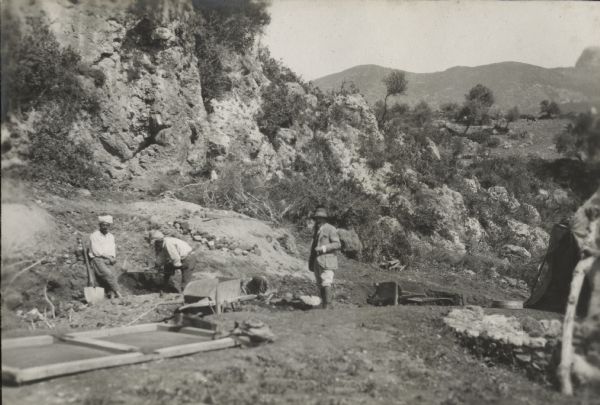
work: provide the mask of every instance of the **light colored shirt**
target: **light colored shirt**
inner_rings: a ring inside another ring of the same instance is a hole
[[[324,223],[315,231],[309,259],[309,269],[314,272],[316,263],[322,268],[328,270],[337,270],[338,266],[336,251],[340,250],[341,244],[337,230],[334,226],[328,223]]]
[[[116,247],[114,237],[111,233],[104,234],[99,230],[97,230],[90,235],[90,243],[89,256],[92,258],[102,256],[116,258]]]
[[[170,237],[165,237],[162,246],[162,250],[158,258],[159,264],[172,263],[175,268],[181,266],[181,260],[186,258],[191,252],[192,248],[189,244],[182,240],[176,238]]]

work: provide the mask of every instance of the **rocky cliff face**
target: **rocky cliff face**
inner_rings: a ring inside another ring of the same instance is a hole
[[[194,47],[180,32],[189,4],[178,3],[177,19],[164,18],[159,22],[134,13],[136,1],[112,3],[91,2],[75,4],[66,0],[51,0],[30,4],[10,3],[12,13],[24,21],[29,16],[40,16],[48,23],[61,46],[74,48],[81,56],[83,69],[96,71],[92,77],[81,74],[80,79],[85,89],[98,95],[100,106],[99,120],[83,115],[73,126],[70,136],[76,141],[85,142],[92,149],[97,160],[115,182],[129,181],[136,186],[147,187],[158,175],[175,172],[183,174],[200,171],[208,162],[215,166],[229,156],[244,164],[253,165],[264,176],[281,175],[282,171],[292,165],[308,139],[316,135],[307,126],[295,123],[290,129],[282,128],[276,136],[279,146],[276,150],[266,136],[259,131],[256,118],[261,108],[261,92],[269,83],[255,49],[243,55],[224,49],[220,51],[220,60],[231,84],[231,89],[218,99],[209,100],[211,113],[207,113],[202,95],[202,84],[197,58],[190,50]],[[318,135],[326,141],[345,177],[367,179],[367,172],[357,155],[360,141],[369,132],[380,138],[375,119],[361,96],[337,98],[334,106],[345,114],[338,123]],[[286,83],[291,93],[305,99],[306,115],[315,114],[316,98],[306,93],[298,83]]]
[[[81,70],[95,70],[95,79],[82,74],[80,80],[84,88],[96,93],[100,103],[100,113],[97,120],[83,115],[70,131],[72,137],[89,145],[97,159],[114,180],[123,180],[149,172],[186,171],[199,164],[207,146],[204,140],[206,113],[201,96],[201,83],[194,54],[186,52],[186,44],[174,34],[178,28],[178,21],[158,25],[145,18],[135,18],[131,12],[134,2],[118,2],[114,3],[92,2],[77,4],[67,1],[55,0],[23,4],[12,1],[12,13],[24,20],[27,16],[38,15],[45,20],[61,45],[75,49],[81,56]]]
[[[201,72],[191,39],[183,33],[187,16],[192,12],[191,2],[162,2],[162,17],[151,19],[136,11],[137,1],[77,3],[65,0],[48,0],[27,3],[9,2],[12,14],[24,21],[26,16],[42,16],[62,46],[75,48],[81,54],[82,71],[96,71],[94,75],[81,74],[80,80],[85,89],[98,95],[100,106],[98,118],[83,114],[72,127],[70,135],[75,142],[85,142],[114,182],[148,190],[163,174],[175,173],[186,174],[202,172],[206,167],[215,168],[217,176],[224,161],[229,160],[238,164],[240,172],[252,167],[261,178],[281,176],[299,160],[304,159],[305,147],[310,140],[318,139],[328,150],[343,179],[353,179],[365,193],[375,196],[383,203],[411,214],[423,207],[438,216],[437,227],[430,236],[412,235],[425,249],[441,248],[463,253],[468,249],[486,249],[492,223],[485,230],[477,217],[469,216],[461,193],[447,186],[431,188],[417,181],[415,172],[407,166],[407,176],[411,171],[415,176],[410,192],[389,186],[387,176],[391,169],[388,164],[376,170],[371,169],[359,151],[369,142],[383,142],[373,111],[360,94],[338,94],[326,113],[329,118],[326,128],[314,129],[305,123],[318,114],[317,98],[297,82],[285,82],[288,96],[301,101],[304,109],[290,126],[277,130],[274,143],[258,129],[257,117],[261,112],[261,93],[270,83],[256,49],[241,54],[222,48],[218,57],[231,86],[220,98],[203,100]],[[519,222],[510,228],[522,240],[521,247],[538,255],[548,237],[542,230]],[[466,189],[485,195],[490,201],[502,200],[502,204],[520,204],[504,190],[484,190],[477,184],[465,184]],[[27,137],[32,126],[16,125],[11,135]],[[430,139],[427,152],[439,160],[440,151]]]

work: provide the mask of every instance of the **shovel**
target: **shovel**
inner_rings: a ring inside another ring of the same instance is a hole
[[[83,244],[83,251],[84,259],[86,267],[88,279],[88,286],[84,288],[84,295],[86,302],[90,304],[94,304],[102,301],[105,299],[105,295],[104,288],[98,287],[95,286],[95,278],[91,270],[89,260],[87,244]]]

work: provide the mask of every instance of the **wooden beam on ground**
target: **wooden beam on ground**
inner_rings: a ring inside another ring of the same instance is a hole
[[[195,335],[202,336],[213,339],[214,338],[216,333],[214,330],[210,330],[192,327],[182,327],[181,329],[177,330],[177,333],[182,333]]]
[[[2,339],[2,349],[8,349],[25,347],[38,346],[46,345],[54,343],[54,337],[50,335],[41,335],[39,336],[35,336],[19,338],[7,339]]]
[[[70,333],[64,336],[71,337],[94,338],[99,338],[125,334],[134,333],[149,332],[157,330],[157,326],[162,324],[156,323],[150,323],[148,324],[143,324],[119,327],[95,330],[89,331]]]
[[[195,353],[216,350],[238,346],[239,344],[235,339],[231,338],[221,338],[223,339],[181,345],[158,349],[153,352],[164,357],[173,357],[187,355]]]
[[[20,370],[18,368],[6,366],[2,365],[2,382],[3,382],[11,384],[16,384],[17,382],[17,377]]]
[[[32,367],[23,369],[17,371],[14,380],[17,384],[25,382],[34,381],[57,376],[71,374],[97,369],[138,363],[153,360],[157,358],[155,355],[146,355],[136,352],[95,358],[41,366]]]
[[[59,339],[62,341],[71,344],[95,348],[112,352],[118,353],[127,352],[133,352],[142,350],[140,347],[124,344],[90,338],[65,336]]]

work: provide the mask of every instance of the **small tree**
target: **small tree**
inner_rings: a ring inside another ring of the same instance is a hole
[[[560,115],[561,111],[560,108],[556,102],[547,100],[543,100],[540,104],[540,110],[541,118],[554,118],[559,115]]]
[[[506,115],[505,113],[505,118],[507,122],[507,124],[515,121],[519,119],[520,115],[520,112],[517,106],[514,106],[514,107],[507,111]]]
[[[459,104],[454,102],[447,102],[449,103],[445,103],[440,106],[440,110],[442,114],[446,119],[451,120],[455,120],[460,111],[461,108]]]
[[[382,126],[385,121],[387,110],[387,101],[389,96],[402,94],[406,91],[407,85],[407,81],[404,72],[396,70],[394,70],[387,76],[382,80],[386,87],[386,96],[384,100],[383,107],[383,111],[381,116],[379,120],[379,125]]]
[[[459,115],[461,123],[462,122],[466,125],[465,134],[467,133],[470,126],[477,123],[479,124],[488,118],[488,112],[494,101],[494,96],[492,91],[488,88],[480,84],[476,84],[465,96],[465,101]]]

